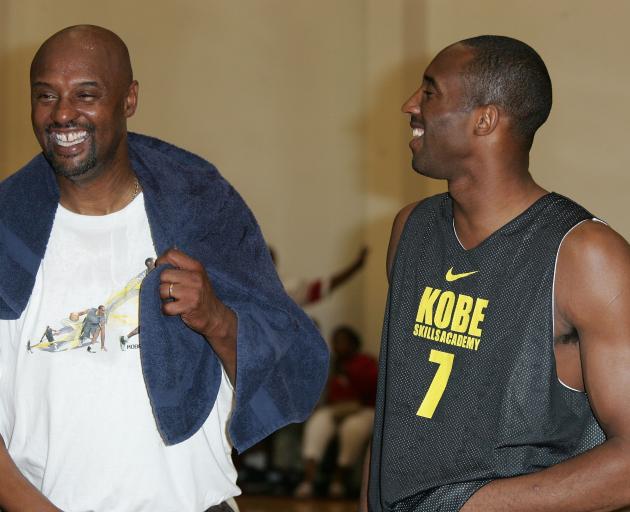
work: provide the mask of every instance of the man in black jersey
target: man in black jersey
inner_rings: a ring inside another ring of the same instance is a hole
[[[529,153],[536,131],[547,119],[551,106],[551,82],[544,63],[535,51],[518,40],[499,36],[480,36],[451,45],[438,54],[425,71],[421,86],[401,107],[410,116],[412,167],[423,175],[448,181],[448,193],[406,206],[395,217],[386,264],[390,289],[385,321],[368,490],[363,496],[362,510],[380,511],[618,511],[630,505],[630,401],[627,397],[630,373],[630,247],[621,236],[574,203],[537,185],[529,172]]]

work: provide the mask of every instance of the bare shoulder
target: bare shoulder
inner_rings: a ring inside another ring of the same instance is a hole
[[[630,271],[630,245],[623,237],[606,224],[596,221],[585,221],[574,228],[567,236],[561,247],[559,257],[559,270],[566,270],[586,272],[595,271],[605,273],[609,270],[617,271],[625,269]],[[607,269],[606,265],[613,265],[612,269]]]
[[[393,223],[387,254],[386,269],[388,280],[391,274],[391,271],[398,244],[408,217],[413,210],[419,203],[419,201],[407,205],[398,212]]]
[[[574,317],[584,317],[584,311],[592,308],[597,305],[606,305],[623,297],[625,302],[630,300],[626,295],[630,295],[630,246],[624,238],[606,224],[595,221],[585,221],[573,229],[567,236],[560,249],[556,277],[556,297],[562,313]]]
[[[588,220],[579,224],[571,230],[566,239],[564,246],[571,245],[578,247],[585,248],[590,247],[594,249],[601,247],[605,248],[610,245],[614,247],[617,243],[627,248],[628,244],[624,238],[607,224],[603,222],[595,220]]]
[[[566,238],[560,250],[556,275],[556,312],[564,322],[578,334],[580,357],[585,389],[589,396],[589,402],[594,413],[609,439],[616,436],[630,437],[630,403],[627,399],[627,390],[630,385],[630,301],[630,248],[626,240],[607,225],[591,221],[587,221],[574,228]]]

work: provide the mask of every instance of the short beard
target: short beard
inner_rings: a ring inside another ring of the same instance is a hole
[[[96,146],[93,140],[91,140],[88,154],[86,158],[77,165],[73,166],[67,165],[66,159],[61,158],[57,158],[52,150],[48,150],[45,152],[45,156],[53,169],[56,175],[64,177],[74,181],[92,169],[97,165]]]

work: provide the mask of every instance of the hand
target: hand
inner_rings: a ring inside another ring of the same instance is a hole
[[[330,282],[330,290],[333,290],[348,280],[358,271],[362,268],[366,260],[368,252],[368,249],[365,245],[360,251],[357,257],[351,262],[349,266],[332,276]]]
[[[366,260],[369,253],[369,249],[367,246],[363,246],[360,251],[358,256],[356,260],[357,266],[361,267],[364,265]]]
[[[167,251],[157,259],[156,265],[169,264],[176,268],[165,269],[160,276],[160,296],[164,301],[161,309],[165,315],[179,315],[185,324],[190,328],[204,336],[220,359],[231,382],[236,384],[237,336],[238,324],[236,314],[218,299],[202,264],[174,247]]]
[[[164,270],[161,275],[160,296],[164,301],[162,308],[164,314],[173,316],[178,314],[187,326],[205,337],[208,341],[225,336],[225,326],[227,318],[232,312],[216,296],[205,269],[201,263],[178,249],[172,247],[157,259],[156,266],[167,263],[176,268]]]

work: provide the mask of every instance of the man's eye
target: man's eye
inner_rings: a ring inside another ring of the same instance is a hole
[[[56,97],[52,94],[48,93],[40,93],[36,95],[37,99],[46,101],[47,100],[51,100],[55,98]]]
[[[423,93],[424,96],[429,97],[434,94],[433,93],[433,92],[426,90],[424,90]]]

